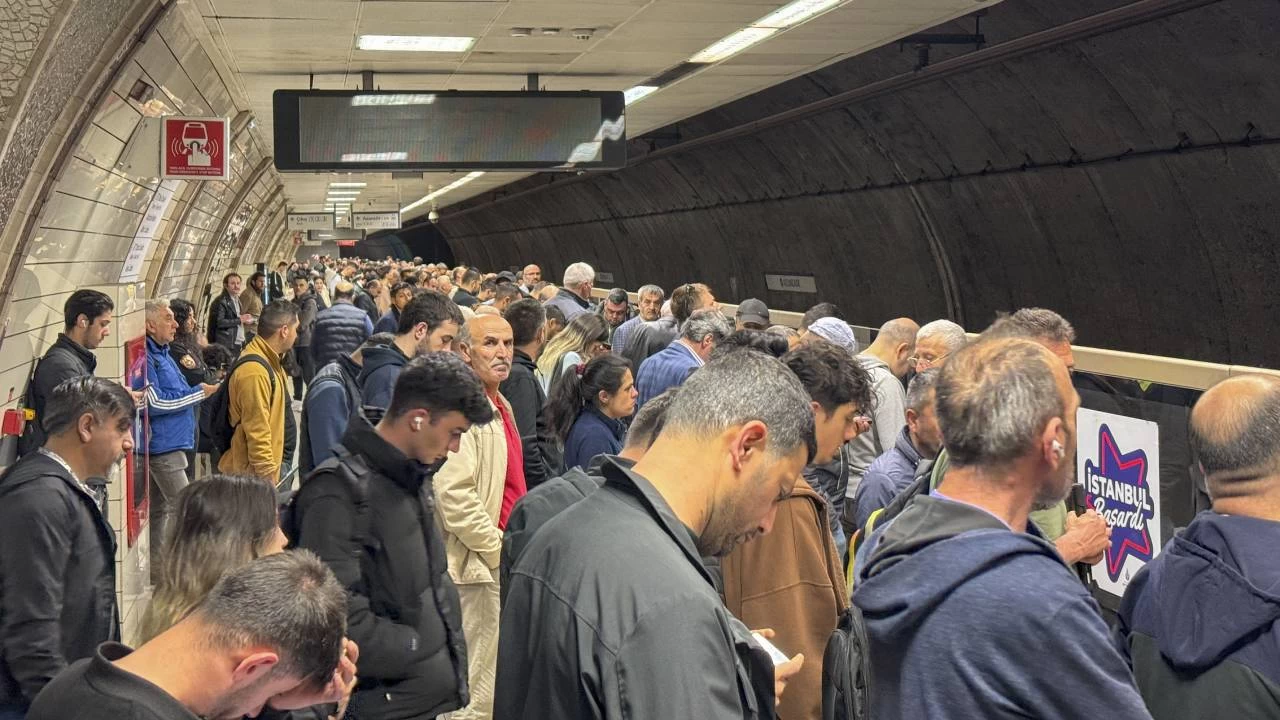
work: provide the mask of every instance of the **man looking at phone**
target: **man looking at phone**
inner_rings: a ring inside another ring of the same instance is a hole
[[[710,361],[689,378],[673,398],[664,426],[650,449],[632,469],[610,458],[603,463],[604,486],[556,517],[536,534],[512,569],[502,625],[521,631],[500,633],[494,716],[506,720],[525,718],[698,718],[702,720],[772,718],[776,696],[805,661],[800,655],[776,668],[745,627],[724,606],[702,557],[725,557],[739,544],[771,529],[779,507],[791,494],[802,469],[814,453],[814,414],[803,386],[785,364],[765,354],[745,349]]]

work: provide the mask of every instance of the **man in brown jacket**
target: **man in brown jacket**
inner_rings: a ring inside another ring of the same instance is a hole
[[[774,630],[773,643],[789,657],[802,652],[807,661],[788,684],[787,701],[776,710],[780,720],[817,720],[821,715],[822,658],[829,638],[848,603],[840,560],[835,546],[825,499],[805,482],[797,482],[791,496],[779,505],[772,531],[742,545],[722,560],[724,600],[729,611],[750,628],[766,628]],[[782,358],[798,377],[811,399],[815,416],[816,462],[828,462],[857,432],[855,418],[869,410],[872,396],[870,376],[845,350],[824,341],[801,346]]]

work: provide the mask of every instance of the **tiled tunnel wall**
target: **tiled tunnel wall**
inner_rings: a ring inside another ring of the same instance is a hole
[[[903,314],[926,320],[950,315],[979,330],[998,312],[1032,304],[1056,308],[1077,324],[1082,344],[1149,354],[1270,367],[1280,367],[1280,352],[1267,330],[1278,318],[1280,196],[1275,192],[1280,166],[1280,5],[1271,0],[1225,0],[1202,8],[982,67],[723,142],[635,163],[649,143],[632,142],[632,168],[548,185],[545,176],[528,179],[494,203],[486,196],[445,210],[441,226],[459,258],[490,268],[540,261],[553,279],[573,260],[589,261],[627,287],[705,280],[726,300],[759,297],[778,309],[802,310],[819,298],[838,302],[852,321],[870,326]],[[695,117],[657,134],[692,139],[912,71],[916,54],[891,45]],[[982,21],[992,45],[1127,4],[1127,0],[1021,0],[996,5]],[[767,291],[763,273],[809,274],[815,278],[819,296]],[[973,32],[970,18],[936,29],[940,32]],[[933,50],[933,62],[973,51],[969,48]]]
[[[117,301],[111,337],[97,350],[99,376],[122,379],[126,372],[124,343],[143,334],[142,308],[150,297],[184,297],[197,302],[209,278],[272,254],[283,234],[283,194],[260,137],[247,124],[247,115],[236,122],[230,182],[159,181],[159,116],[174,115],[238,117],[239,112],[225,83],[181,16],[170,7],[133,53],[116,57],[121,62],[92,107],[87,124],[70,140],[69,153],[43,168],[34,160],[25,182],[42,183],[47,175],[55,178],[43,200],[31,205],[27,214],[9,213],[0,223],[11,244],[2,248],[14,273],[2,296],[4,324],[0,345],[0,389],[6,409],[20,406],[33,360],[44,352],[63,328],[62,305],[70,291],[82,288],[101,289]],[[137,621],[145,594],[146,531],[131,548],[126,539],[125,482],[118,472],[110,487],[109,518],[120,539],[119,566],[121,608],[127,636]],[[95,16],[104,32],[140,16],[125,13],[146,4],[100,0],[66,0],[67,32],[76,32]],[[154,89],[141,103],[128,95],[138,79]],[[69,61],[59,53],[64,38],[54,39],[48,67]],[[10,144],[0,159],[0,169],[7,166],[23,148]],[[12,438],[0,443],[0,466],[12,460]],[[15,234],[31,217],[30,230]]]

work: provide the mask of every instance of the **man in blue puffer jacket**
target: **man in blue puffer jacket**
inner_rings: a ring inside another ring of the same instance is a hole
[[[146,362],[145,373],[139,368],[130,370],[130,385],[135,390],[144,390],[149,422],[149,438],[139,437],[134,445],[136,454],[145,454],[150,478],[150,517],[152,558],[151,565],[153,582],[158,579],[158,552],[162,544],[163,524],[168,508],[188,481],[185,472],[187,460],[186,451],[193,449],[196,429],[196,408],[201,401],[213,393],[219,386],[211,384],[190,385],[169,351],[169,343],[173,341],[178,327],[171,309],[166,300],[152,300],[146,304]],[[135,467],[143,467],[141,457]],[[146,432],[139,426],[138,433]]]

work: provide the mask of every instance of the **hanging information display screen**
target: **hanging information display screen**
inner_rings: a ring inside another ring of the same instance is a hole
[[[308,91],[276,90],[274,96],[275,167],[283,171],[494,170],[565,170],[616,169],[625,165],[625,126],[623,93],[615,91],[594,92],[342,91]]]

